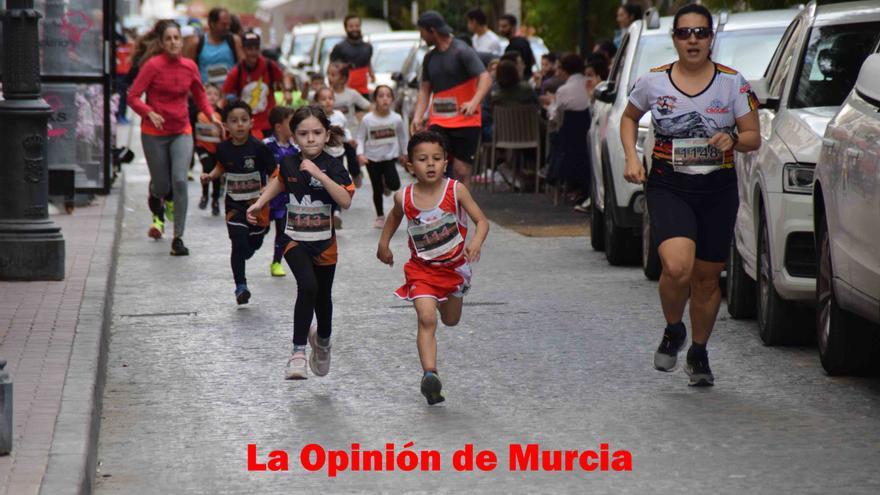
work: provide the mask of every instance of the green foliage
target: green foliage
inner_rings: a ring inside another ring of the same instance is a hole
[[[227,8],[229,12],[234,14],[245,13],[255,13],[258,7],[259,0],[205,0],[205,4],[208,10],[214,7],[223,7]]]

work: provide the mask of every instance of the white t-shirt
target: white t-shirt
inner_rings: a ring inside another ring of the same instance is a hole
[[[353,137],[347,126],[347,121],[342,112],[338,110],[334,110],[333,113],[328,116],[331,126],[336,126],[342,128],[344,132],[344,138],[345,142],[351,141]],[[325,145],[325,151],[333,157],[338,158],[344,155],[344,145],[333,147]]]
[[[586,77],[582,74],[573,74],[567,79],[565,83],[558,88],[555,95],[555,99],[548,112],[550,120],[555,121],[559,123],[565,111],[582,111],[588,109],[591,104],[589,95],[586,88]]]
[[[356,115],[357,111],[368,111],[371,103],[359,93],[351,88],[347,87],[341,92],[334,92],[335,100],[335,109],[343,114],[346,119],[346,127],[351,133],[355,132],[358,126],[358,121]]]
[[[472,46],[476,51],[490,53],[499,57],[504,53],[501,45],[499,36],[489,29],[483,35],[473,34],[472,37]]]
[[[674,141],[696,138],[710,138],[719,132],[730,133],[736,129],[736,119],[757,108],[758,101],[744,77],[735,70],[716,63],[713,79],[703,91],[695,95],[687,95],[677,88],[671,78],[672,64],[655,68],[638,79],[629,96],[629,102],[642,111],[650,111],[655,134],[655,145],[652,158],[669,164],[672,159]],[[724,153],[722,164],[716,167],[704,167],[696,168],[684,167],[675,169],[684,173],[705,173],[720,168],[733,168],[733,150]]]
[[[358,142],[357,155],[365,155],[369,161],[375,162],[395,160],[406,151],[408,136],[402,118],[398,113],[392,111],[386,116],[380,116],[372,112],[365,115],[358,129],[356,137]]]

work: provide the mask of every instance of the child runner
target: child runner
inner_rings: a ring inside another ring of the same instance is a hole
[[[258,222],[257,214],[279,193],[287,192],[290,200],[285,231],[284,257],[297,281],[297,294],[294,311],[293,351],[287,362],[286,379],[307,379],[305,350],[307,341],[312,349],[308,359],[309,367],[316,376],[324,376],[329,372],[330,364],[332,308],[332,285],[338,256],[336,236],[331,219],[333,209],[350,207],[355,189],[347,172],[340,161],[325,152],[324,147],[331,138],[329,121],[318,105],[299,108],[293,115],[290,126],[301,153],[284,157],[275,174],[259,198],[248,210],[248,222]],[[317,316],[317,326],[311,326],[313,313]]]
[[[224,172],[226,176],[226,188],[225,204],[227,229],[232,246],[230,261],[235,284],[235,297],[239,305],[248,303],[251,294],[247,287],[245,274],[247,261],[262,244],[264,236],[268,230],[269,216],[268,207],[256,212],[254,221],[249,223],[246,214],[250,212],[249,208],[260,196],[260,192],[266,184],[268,177],[277,167],[272,151],[250,133],[253,122],[249,105],[241,100],[236,100],[228,104],[224,109],[223,119],[230,139],[219,144],[216,152],[217,164],[209,174],[202,173],[201,178],[202,184],[219,178]]]
[[[470,286],[471,271],[470,264],[479,260],[482,245],[488,233],[489,223],[464,184],[444,176],[447,165],[447,155],[442,135],[432,131],[423,131],[415,134],[408,144],[408,169],[414,174],[416,181],[394,195],[394,205],[389,215],[378,244],[377,257],[381,261],[393,267],[393,254],[389,247],[390,240],[404,218],[407,220],[411,258],[404,266],[405,284],[394,293],[399,297],[413,302],[418,318],[417,346],[423,371],[421,390],[429,405],[444,401],[441,382],[437,372],[436,356],[437,352],[435,335],[438,309],[443,323],[448,326],[455,326],[461,318],[463,296]],[[476,224],[476,232],[467,244],[467,219],[465,212]]]
[[[216,152],[217,146],[222,140],[223,129],[216,125],[203,113],[198,112],[195,133],[195,148],[196,154],[199,158],[204,173],[211,173],[216,163]],[[219,87],[211,82],[205,86],[206,97],[217,115],[221,114],[222,94]],[[213,190],[211,206],[213,215],[217,217],[220,213],[219,201],[221,186],[221,178],[213,180]],[[198,207],[203,210],[207,208],[208,198],[211,183],[203,183],[202,188],[202,195],[199,202]]]
[[[359,122],[358,113],[367,111],[370,107],[370,102],[355,90],[347,86],[349,75],[349,65],[336,62],[330,64],[327,72],[329,85],[334,92],[335,108],[343,113],[346,119],[346,129],[352,136],[357,130]],[[345,143],[345,155],[350,174],[353,178],[360,175],[359,167],[356,156],[357,143],[353,139]]]
[[[262,141],[273,153],[276,163],[280,163],[285,156],[298,154],[299,150],[292,141],[292,133],[290,129],[290,123],[294,110],[288,107],[274,107],[269,114],[269,121],[273,129],[273,135]],[[281,263],[284,245],[284,238],[283,234],[286,217],[288,198],[287,194],[283,193],[278,195],[270,201],[270,217],[274,222],[276,230],[273,259],[269,269],[272,276],[285,276],[286,274]]]
[[[374,223],[375,228],[382,229],[385,223],[383,195],[386,191],[397,191],[400,187],[400,180],[396,167],[397,162],[406,163],[404,152],[408,138],[402,117],[391,109],[394,97],[392,88],[386,85],[378,85],[374,91],[373,98],[375,109],[366,115],[361,122],[356,135],[358,160],[361,166],[366,166],[372,184],[374,205],[377,217]]]
[[[338,130],[330,132],[336,132],[341,131],[343,135],[340,143],[333,146],[329,145],[325,147],[325,151],[332,156],[341,160],[347,154],[349,149],[353,150],[349,143],[354,142],[353,136],[347,127],[347,122],[344,114],[340,111],[335,109],[335,94],[331,88],[324,87],[317,90],[315,94],[315,102],[320,105],[331,124],[331,129]],[[349,171],[356,188],[360,188],[362,184],[362,175],[356,160],[353,160],[349,166]],[[342,221],[340,212],[336,209],[333,220],[335,228],[342,229]]]

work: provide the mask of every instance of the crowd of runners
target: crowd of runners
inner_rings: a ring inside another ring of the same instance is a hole
[[[187,179],[196,155],[202,167],[200,208],[219,216],[222,195],[231,250],[230,260],[236,304],[249,303],[246,265],[274,224],[272,276],[286,276],[283,259],[296,280],[293,343],[285,374],[287,380],[326,375],[330,368],[334,276],[339,254],[335,231],[342,228],[341,210],[348,209],[367,169],[378,229],[382,229],[376,258],[391,266],[394,260],[388,243],[405,219],[411,257],[403,267],[405,283],[393,293],[413,303],[417,318],[417,345],[423,372],[421,390],[430,405],[444,400],[437,365],[436,328],[439,320],[449,327],[460,322],[463,296],[470,286],[472,264],[478,260],[490,226],[467,189],[481,132],[482,104],[494,83],[478,51],[455,36],[441,14],[429,10],[417,19],[421,37],[431,48],[424,60],[419,94],[410,129],[392,108],[394,89],[381,84],[368,94],[371,48],[362,38],[358,16],[344,19],[347,36],[332,52],[326,79],[321,75],[310,81],[309,91],[294,95],[293,80],[262,53],[258,33],[231,34],[231,15],[225,8],[214,8],[209,15],[208,29],[200,37],[185,39],[178,23],[162,20],[138,45],[127,102],[140,117],[143,147],[151,179],[148,202],[153,219],[147,234],[158,241],[165,236],[165,222],[173,222],[171,255],[189,255],[184,242],[188,200]],[[666,324],[654,364],[658,370],[672,371],[688,334],[682,321],[685,304],[690,300],[692,339],[686,366],[692,385],[713,385],[706,347],[720,304],[718,282],[732,234],[737,204],[736,177],[732,169],[733,150],[748,152],[760,145],[754,96],[740,74],[711,61],[712,19],[708,9],[690,4],[676,13],[672,41],[680,57],[675,63],[654,69],[635,84],[621,129],[627,153],[626,180],[647,183],[648,207],[663,266],[659,292]],[[650,110],[655,118],[654,166],[647,178],[635,152],[636,127],[640,116]],[[693,113],[716,124],[708,134],[706,126],[668,130],[656,118],[655,106],[672,98],[677,115]],[[692,148],[690,156],[709,156],[713,160],[677,162],[682,146]],[[484,27],[475,31],[475,44],[494,49]],[[564,63],[565,70],[583,78],[584,61]],[[398,169],[403,168],[412,178],[404,188]],[[393,193],[393,203],[386,215],[384,199]],[[576,85],[586,93],[585,80],[575,78]]]

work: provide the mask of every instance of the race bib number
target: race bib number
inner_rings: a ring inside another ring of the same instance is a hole
[[[230,69],[225,65],[219,64],[221,65],[210,65],[205,68],[208,78],[208,82],[216,84],[222,87],[223,84]]]
[[[381,145],[388,144],[393,144],[396,140],[396,130],[394,125],[389,125],[385,126],[378,126],[369,129],[369,140],[371,144]]]
[[[207,143],[221,143],[221,130],[216,124],[199,122],[195,124],[196,140]]]
[[[455,215],[447,211],[439,218],[432,222],[408,226],[408,233],[419,258],[426,260],[431,260],[439,258],[455,250],[459,244],[463,241]]]
[[[332,205],[306,205],[288,204],[285,231],[294,241],[302,241],[306,242],[321,241],[330,239],[332,235]]]
[[[432,107],[434,116],[442,118],[450,118],[458,115],[458,107],[456,97],[438,97],[434,96]]]
[[[248,173],[226,173],[226,190],[229,197],[235,201],[247,201],[259,198],[261,190],[261,177],[259,171]]]
[[[672,154],[672,164],[675,170],[695,174],[703,174],[711,172],[721,168],[724,163],[724,152],[715,146],[708,144],[709,138],[693,138],[689,139],[673,139]]]

